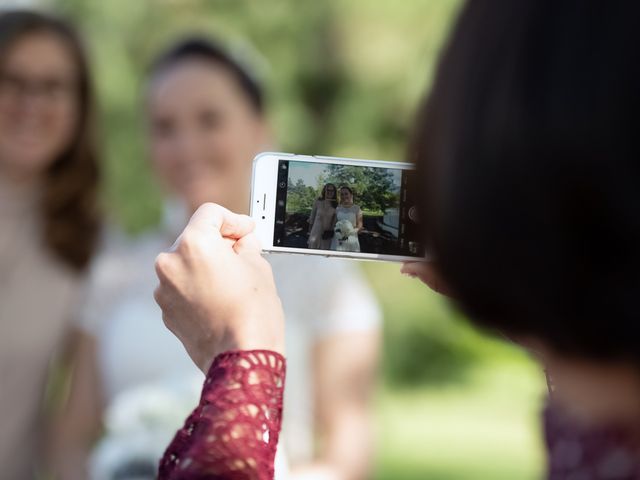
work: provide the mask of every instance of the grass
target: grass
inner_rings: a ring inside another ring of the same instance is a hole
[[[475,330],[441,298],[417,282],[398,276],[398,265],[370,263],[362,266],[378,294],[385,314],[385,365],[396,365],[396,369],[385,368],[385,379],[379,393],[376,408],[378,450],[376,480],[530,480],[541,478],[544,466],[544,458],[538,417],[546,391],[542,371],[520,349]],[[458,368],[447,369],[447,362],[460,357],[465,358]],[[397,375],[403,368],[411,374],[398,383]],[[445,373],[422,375],[435,365]],[[410,368],[402,366],[408,361],[417,364]]]
[[[447,388],[420,387],[415,389],[400,391],[382,388],[377,405],[378,451],[377,479],[410,480],[531,480],[540,478],[544,464],[538,419],[538,414],[544,390],[544,380],[532,365],[508,364],[478,368],[469,383]]]

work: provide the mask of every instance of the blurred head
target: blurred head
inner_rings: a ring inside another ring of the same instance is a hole
[[[640,105],[640,50],[628,47],[639,43],[640,3],[615,1],[603,8],[594,0],[523,0],[471,0],[466,6],[441,61],[432,93],[420,111],[411,150],[412,160],[418,164],[422,197],[421,215],[430,250],[438,261],[440,272],[461,304],[477,324],[521,338],[532,338],[564,356],[606,362],[629,362],[640,368],[638,305],[640,294],[640,161],[635,121]]]
[[[159,56],[152,66],[149,81],[147,101],[149,145],[152,163],[168,191],[184,200],[193,211],[206,201],[213,201],[235,211],[246,212],[249,206],[251,169],[254,156],[268,146],[270,138],[264,111],[263,89],[242,66],[217,44],[205,39],[193,38],[181,42]]]
[[[353,203],[353,192],[351,188],[347,186],[341,186],[339,190],[339,200],[340,204],[345,205],[349,205]]]
[[[98,178],[97,150],[95,143],[92,93],[86,56],[74,30],[62,21],[42,14],[25,11],[12,11],[0,14],[0,174],[13,182],[37,182],[42,189],[42,204],[45,240],[49,247],[72,267],[81,268],[86,265],[95,245],[98,223],[96,211]]]
[[[337,195],[337,190],[334,184],[330,183],[328,183],[324,185],[324,186],[321,193],[320,199],[323,200],[327,199],[328,200],[332,200],[336,199]]]

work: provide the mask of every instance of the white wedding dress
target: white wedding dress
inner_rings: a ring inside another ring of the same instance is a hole
[[[349,221],[355,230],[357,226],[357,218],[361,211],[360,207],[358,205],[354,205],[347,207],[340,205],[336,209],[336,225],[342,221]],[[349,243],[355,245],[355,248],[349,250],[351,251],[360,252],[360,247],[357,232],[354,232],[349,239]],[[331,244],[331,250],[339,250],[339,241],[341,234],[335,232]]]

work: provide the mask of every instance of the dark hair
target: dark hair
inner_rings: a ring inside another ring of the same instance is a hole
[[[472,0],[466,5],[440,63],[433,90],[420,111],[410,151],[411,159],[418,164],[422,190],[421,215],[427,242],[443,276],[460,303],[477,324],[514,335],[534,336],[565,354],[598,359],[628,359],[640,364],[640,318],[640,157],[635,122],[640,106],[640,49],[633,47],[640,42],[640,6],[637,2],[581,0]]]
[[[333,183],[328,183],[323,186],[319,200],[325,200],[326,198],[326,191],[329,186],[333,187],[334,191],[334,197],[332,203],[332,207],[336,208],[338,203],[336,199],[337,199],[337,191],[338,191]]]
[[[19,10],[0,13],[0,64],[16,42],[32,34],[45,34],[57,37],[66,47],[76,66],[77,74],[77,92],[80,107],[76,133],[70,145],[50,166],[44,175],[43,194],[40,207],[42,211],[44,243],[66,264],[76,270],[82,270],[88,265],[97,245],[101,222],[98,206],[98,191],[100,175],[95,127],[95,117],[92,88],[87,58],[78,36],[71,26],[62,20],[40,13]]]
[[[345,189],[349,191],[352,196],[354,195],[353,191],[349,186],[343,185],[338,189],[339,191]]]
[[[204,37],[194,36],[181,40],[162,53],[153,61],[148,73],[152,77],[175,66],[185,60],[192,59],[198,59],[224,68],[233,75],[237,83],[255,111],[261,115],[264,111],[264,91],[260,84],[243,64],[235,58],[218,42]]]

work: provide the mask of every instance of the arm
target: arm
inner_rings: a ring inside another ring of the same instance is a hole
[[[69,369],[69,392],[54,416],[47,440],[47,448],[49,469],[57,480],[84,480],[88,478],[86,466],[91,446],[101,431],[101,419],[103,406],[100,377],[97,364],[95,339],[76,329],[72,334],[68,365]]]
[[[314,380],[316,396],[316,423],[320,448],[313,464],[303,466],[293,471],[292,479],[297,480],[315,479],[330,480],[356,480],[370,478],[373,454],[371,398],[374,389],[379,355],[380,335],[376,331],[364,333],[346,333],[334,335],[319,342],[314,349]]]
[[[282,392],[284,381],[284,316],[269,264],[261,256],[260,242],[252,233],[254,225],[249,217],[234,214],[215,204],[204,204],[196,212],[171,250],[158,255],[154,266],[160,282],[153,296],[161,308],[163,322],[179,339],[194,362],[207,376],[200,404],[174,438],[160,463],[160,480],[200,480],[217,478],[231,480],[270,480],[273,475],[273,463],[280,426]]]
[[[357,219],[357,223],[356,228],[359,233],[363,228],[363,214],[362,210],[358,207]]]
[[[315,222],[315,221],[317,213],[318,201],[317,199],[314,203],[311,214],[309,220],[310,229],[311,227],[312,229]]]
[[[261,350],[224,352],[216,357],[207,375],[200,403],[187,420],[184,427],[177,433],[161,460],[158,480],[183,480],[213,478],[252,480],[271,480],[274,474],[274,460],[279,436],[282,414],[282,400],[286,366],[284,358],[276,352]]]

